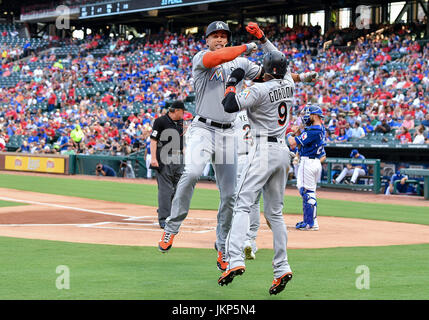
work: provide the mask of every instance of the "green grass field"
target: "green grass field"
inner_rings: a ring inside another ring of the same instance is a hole
[[[157,207],[157,187],[153,185],[135,184],[95,180],[81,180],[53,177],[28,176],[0,174],[0,187],[21,190],[95,199],[118,202],[138,204]],[[322,216],[328,216],[402,222],[429,225],[429,207],[413,207],[397,205],[381,204],[323,199],[318,199],[318,214]],[[219,203],[219,194],[218,190],[196,189],[191,204],[191,209],[217,210]],[[300,214],[302,210],[302,199],[297,196],[285,196],[284,213]]]
[[[289,260],[294,272],[294,277],[285,291],[277,296],[269,296],[268,289],[272,280],[272,250],[261,250],[257,252],[257,259],[247,263],[246,273],[225,287],[218,286],[217,281],[220,274],[215,265],[216,253],[213,249],[190,249],[174,248],[166,254],[161,254],[156,247],[138,247],[80,244],[35,240],[29,240],[0,237],[1,274],[0,299],[112,299],[195,300],[310,299],[428,299],[429,245],[423,245],[294,250],[289,250]],[[55,272],[60,265],[68,266],[70,273],[70,289],[58,290],[56,286],[57,277],[62,275]],[[361,264],[369,268],[369,289],[358,289],[355,284],[360,275],[355,272]]]
[[[12,202],[10,201],[6,201],[0,200],[0,207],[5,207],[18,206],[27,205],[23,203]]]
[[[295,276],[284,292],[277,296],[269,296],[268,289],[272,280],[272,268],[271,263],[273,251],[267,249],[258,251],[256,260],[248,262],[246,273],[227,287],[219,287],[216,282],[220,274],[215,265],[216,253],[213,249],[192,249],[174,248],[166,254],[160,253],[156,247],[137,247],[84,244],[0,237],[0,299],[142,299],[163,300],[178,299],[182,300],[325,299],[341,300],[346,299],[429,299],[429,245],[420,245],[288,250],[289,260]],[[0,187],[105,200],[156,206],[156,186],[99,181],[83,181],[71,179],[0,174]],[[429,224],[429,208],[365,203],[320,199],[318,213],[323,215]],[[216,209],[218,204],[218,191],[197,189],[193,197],[192,208],[207,209]],[[70,290],[60,290],[56,288],[57,275],[56,268],[61,265],[67,266],[70,271]],[[367,266],[369,273],[369,289],[358,289],[356,283],[362,275],[355,272],[359,266]],[[298,213],[302,210],[300,197],[287,196],[285,201],[287,213]]]

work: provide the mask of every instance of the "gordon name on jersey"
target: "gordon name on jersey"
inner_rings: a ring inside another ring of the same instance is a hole
[[[294,88],[292,87],[282,87],[278,88],[268,92],[269,97],[270,101],[271,102],[282,101],[280,100],[290,99],[294,94]]]

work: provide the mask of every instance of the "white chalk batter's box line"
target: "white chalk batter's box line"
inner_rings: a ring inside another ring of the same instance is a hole
[[[142,216],[138,217],[131,217],[123,220],[126,221],[138,221],[146,219],[155,218],[157,218],[157,216]],[[187,217],[186,220],[194,220],[211,221],[217,221],[217,218],[201,218]]]
[[[73,210],[83,212],[95,213],[110,216],[116,216],[125,218],[124,221],[139,221],[143,219],[157,219],[157,216],[139,216],[139,217],[120,214],[96,210],[87,209],[55,204],[50,203],[26,200],[17,199],[6,197],[0,197],[0,200],[16,202],[60,208]],[[154,229],[140,228],[119,228],[103,226],[105,224],[119,224],[116,222],[109,222],[105,222],[90,224],[0,224],[0,226],[9,227],[32,227],[39,226],[37,227],[54,226],[70,226],[85,227],[105,229],[124,230],[149,231],[155,231],[160,232],[159,228]],[[184,229],[183,232],[196,233],[208,233],[216,230],[216,227],[199,227],[207,229],[207,230],[190,231]],[[217,218],[205,218],[187,217],[186,220],[217,221]],[[180,229],[195,228],[195,226],[188,226],[184,223]],[[261,229],[257,232],[270,232],[270,230],[265,230]],[[141,224],[144,225],[159,225],[156,223],[150,223],[148,224]]]
[[[136,223],[114,222],[99,222],[101,223],[87,224],[79,225],[79,227],[91,228],[100,229],[123,230],[136,231],[153,231],[160,232],[160,228],[137,228],[117,227],[113,227],[105,226],[111,224],[118,225],[143,226],[147,226],[158,225],[158,223]],[[207,233],[215,231],[217,227],[209,227],[203,228],[207,230],[182,230],[188,228],[196,228],[193,226],[182,225],[181,232],[190,233],[195,233],[199,234],[202,233]]]

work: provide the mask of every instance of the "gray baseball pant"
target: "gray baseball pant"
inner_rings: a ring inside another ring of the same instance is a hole
[[[177,234],[183,221],[187,217],[192,197],[196,183],[200,177],[207,163],[211,160],[215,173],[216,183],[220,193],[220,202],[217,217],[216,240],[216,245],[219,251],[225,252],[225,241],[231,226],[232,214],[236,196],[237,153],[236,140],[233,129],[220,129],[198,122],[194,120],[189,130],[190,137],[186,147],[185,156],[185,166],[184,171],[179,181],[175,195],[172,202],[171,214],[166,220],[165,231],[170,233]]]
[[[291,272],[287,257],[287,231],[282,212],[284,193],[287,179],[286,174],[290,161],[289,148],[283,143],[274,142],[256,143],[249,154],[249,161],[246,167],[237,192],[237,200],[234,208],[234,212],[231,229],[228,235],[226,246],[226,260],[229,264],[227,269],[231,269],[240,266],[245,266],[245,259],[243,250],[249,225],[250,206],[255,203],[261,189],[264,201],[264,213],[265,217],[270,224],[273,235],[273,244],[274,252],[273,263],[274,277],[278,278],[287,272]]]
[[[246,241],[244,247],[251,246],[254,253],[257,251],[256,241],[257,233],[259,229],[260,225],[260,197],[261,193],[260,191],[255,203],[250,206],[249,223],[249,229],[246,236]],[[248,160],[248,154],[238,154],[237,177],[237,187],[239,186],[240,180],[243,172],[246,167]]]

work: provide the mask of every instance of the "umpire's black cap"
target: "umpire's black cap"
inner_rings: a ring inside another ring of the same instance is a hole
[[[284,76],[286,73],[287,69],[287,65],[288,65],[286,57],[282,52],[278,51],[273,51],[268,53],[264,56],[263,63],[263,67],[265,72],[274,76]]]
[[[207,28],[205,34],[206,38],[212,33],[218,31],[226,31],[228,35],[228,40],[229,40],[231,36],[231,32],[229,28],[228,24],[222,21],[215,21],[211,23],[210,23]]]
[[[183,101],[179,100],[174,101],[171,105],[170,108],[171,109],[181,109],[185,111],[186,111],[185,105],[184,105]]]

